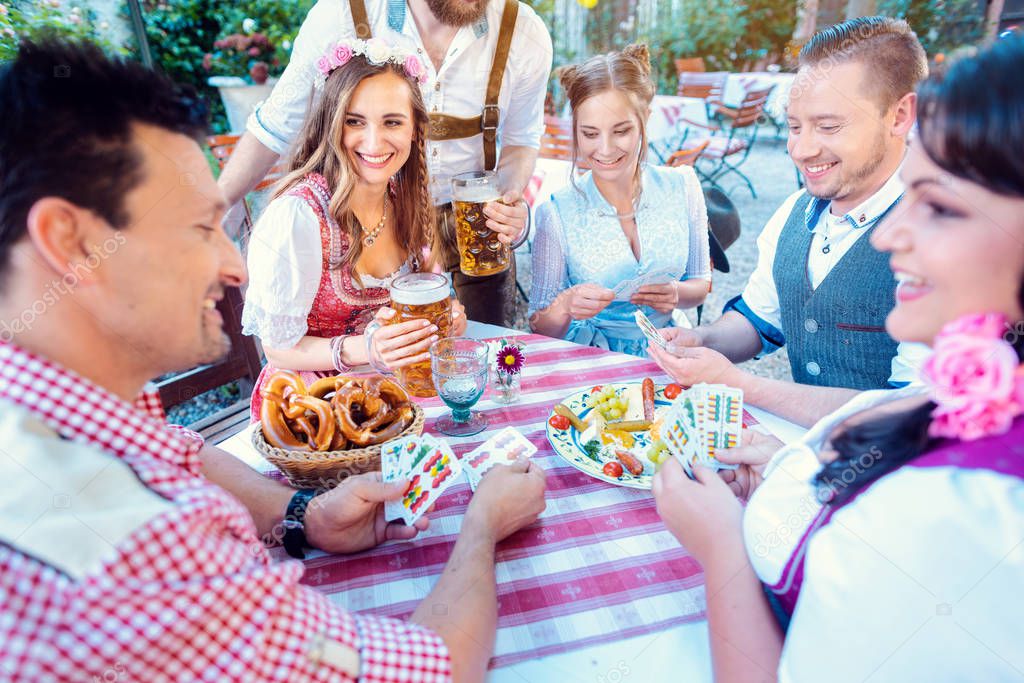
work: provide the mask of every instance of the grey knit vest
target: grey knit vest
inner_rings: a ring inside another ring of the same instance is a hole
[[[870,235],[881,221],[868,228],[815,289],[811,289],[807,265],[813,233],[806,228],[805,211],[813,197],[805,194],[797,200],[780,235],[773,267],[773,274],[779,300],[782,326],[794,380],[799,383],[823,386],[852,388],[861,390],[887,388],[897,344],[884,330],[885,319],[895,302],[895,280],[888,266],[888,255],[876,251],[870,244]]]

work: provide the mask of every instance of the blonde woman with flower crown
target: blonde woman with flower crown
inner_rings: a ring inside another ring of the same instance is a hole
[[[320,98],[315,98],[289,164],[289,171],[254,229],[248,252],[249,286],[242,318],[244,333],[260,336],[268,361],[253,392],[253,416],[258,415],[262,380],[275,369],[299,370],[307,382],[369,362],[369,353],[392,370],[428,359],[430,344],[438,338],[437,330],[423,319],[380,327],[366,339],[363,334],[371,320],[385,321],[395,314],[389,307],[389,282],[403,274],[436,268],[430,237],[434,220],[424,149],[427,116],[418,84],[426,72],[417,55],[392,48],[381,40],[351,40],[337,44],[318,62]],[[453,301],[453,334],[464,332],[466,322],[460,305]]]
[[[1024,667],[1021,626],[1024,604],[1024,371],[1024,162],[1023,36],[1004,39],[925,82],[917,91],[918,128],[900,172],[908,192],[903,204],[870,235],[871,245],[885,253],[900,285],[885,328],[897,341],[929,344],[934,352],[922,371],[927,386],[864,392],[814,426],[803,439],[776,452],[766,466],[746,462],[726,479],[700,466],[694,482],[670,459],[654,478],[653,493],[667,527],[705,569],[712,662],[717,681],[1019,681]],[[795,88],[821,74],[801,69]],[[654,348],[651,354],[662,363],[668,356]],[[733,493],[749,500],[744,508]]]

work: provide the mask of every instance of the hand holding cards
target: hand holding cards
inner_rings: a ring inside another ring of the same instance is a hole
[[[663,337],[659,334],[658,330],[644,313],[639,309],[634,312],[634,316],[637,324],[643,333],[648,342],[655,345],[664,350],[667,350],[667,343]]]
[[[693,477],[693,466],[699,465],[717,470],[724,469],[735,469],[736,465],[727,465],[718,461],[715,456],[718,450],[737,446],[740,442],[742,428],[743,398],[741,390],[723,385],[698,384],[683,392],[677,397],[661,425],[660,436],[674,456],[678,459],[689,476]]]
[[[404,478],[409,479],[409,485],[402,499],[385,503],[385,520],[403,519],[410,527],[449,488],[459,481],[464,470],[474,492],[484,474],[496,464],[508,464],[520,457],[529,457],[536,452],[537,448],[512,427],[507,427],[461,458],[456,457],[447,443],[428,434],[401,438],[384,444],[381,453],[382,480],[389,482]]]
[[[507,427],[472,451],[463,456],[466,474],[473,492],[475,491],[485,473],[497,464],[508,464],[521,457],[527,458],[533,455],[538,449],[533,444],[512,427]]]
[[[410,526],[449,488],[457,481],[463,466],[446,443],[426,434],[421,436],[413,435],[386,443],[381,450],[382,477],[385,482],[406,478],[410,483],[401,500],[386,502],[385,507],[385,519],[389,521],[401,518]]]

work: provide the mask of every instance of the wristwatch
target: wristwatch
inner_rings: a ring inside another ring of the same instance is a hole
[[[295,492],[289,502],[282,523],[284,531],[282,541],[285,551],[292,557],[303,560],[305,556],[304,550],[308,545],[304,527],[306,512],[309,503],[316,494],[316,489],[302,489]]]

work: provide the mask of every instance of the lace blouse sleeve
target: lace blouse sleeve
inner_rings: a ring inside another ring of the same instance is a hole
[[[685,276],[686,279],[705,279],[710,280],[712,276],[710,260],[709,235],[709,224],[707,210],[702,187],[696,174],[690,166],[682,166],[677,169],[682,173],[684,184],[687,209],[687,223],[689,230],[689,244],[688,259]]]
[[[267,207],[255,226],[248,249],[247,264],[250,280],[242,316],[243,333],[260,337],[265,345],[273,348],[286,349],[295,346],[307,332],[307,318],[318,289],[322,270],[322,248],[318,218],[300,197],[283,196],[273,200]]]
[[[532,249],[532,282],[528,315],[548,307],[560,293],[570,286],[566,257],[566,246],[562,227],[558,212],[553,202],[547,201],[537,207],[534,218],[536,231]]]

